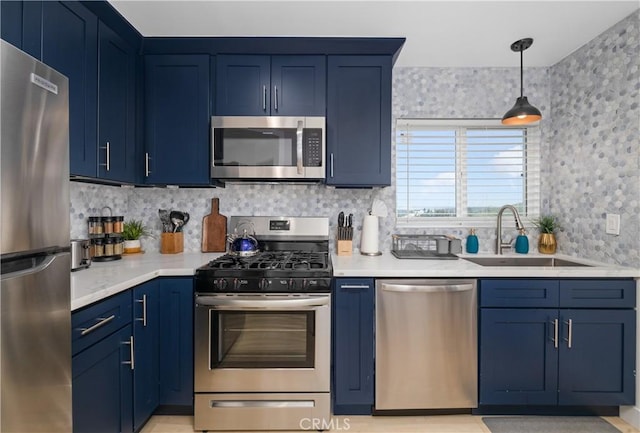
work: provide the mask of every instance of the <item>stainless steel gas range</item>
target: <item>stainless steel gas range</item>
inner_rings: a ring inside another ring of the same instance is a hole
[[[300,217],[230,217],[229,229],[248,230],[258,241],[258,252],[252,256],[225,255],[196,270],[195,341],[195,430],[289,430],[304,429],[313,423],[330,422],[330,322],[331,300],[330,287],[332,271],[329,254],[328,219]]]

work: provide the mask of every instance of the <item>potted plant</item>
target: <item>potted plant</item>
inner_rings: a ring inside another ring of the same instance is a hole
[[[562,229],[557,218],[552,215],[542,215],[537,219],[531,222],[539,229],[540,233],[538,244],[538,249],[540,253],[547,254],[555,254],[557,247],[557,240],[556,242],[555,232]]]
[[[124,240],[124,253],[137,253],[141,252],[141,243],[140,238],[145,237],[150,237],[151,235],[149,229],[145,226],[141,220],[132,219],[132,220],[124,222],[122,235]]]

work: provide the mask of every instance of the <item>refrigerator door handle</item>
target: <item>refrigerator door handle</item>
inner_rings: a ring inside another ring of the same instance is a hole
[[[1,279],[2,281],[14,278],[18,278],[34,274],[41,272],[47,268],[59,257],[66,254],[66,255],[70,254],[65,252],[66,253],[62,253],[51,255],[38,257],[34,257],[29,259],[23,259],[24,261],[28,260],[32,262],[32,266],[23,268],[13,272],[2,272]]]

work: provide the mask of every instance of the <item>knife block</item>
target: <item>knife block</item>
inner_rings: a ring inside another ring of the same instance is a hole
[[[183,252],[184,246],[184,241],[183,232],[174,232],[176,233],[162,232],[161,235],[161,240],[160,253],[165,254],[174,254]]]
[[[337,240],[336,250],[338,256],[351,256],[352,254],[352,240]]]

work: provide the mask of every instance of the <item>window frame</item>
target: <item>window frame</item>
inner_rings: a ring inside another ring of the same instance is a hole
[[[506,126],[501,123],[500,119],[447,119],[422,118],[397,118],[395,122],[394,183],[395,187],[394,198],[396,202],[395,217],[397,227],[405,228],[446,227],[495,227],[496,221],[496,216],[467,216],[460,210],[466,210],[468,198],[466,184],[467,180],[466,171],[466,133],[463,139],[456,143],[455,154],[456,165],[455,176],[455,204],[457,217],[398,217],[398,147],[402,131],[407,129],[404,125],[421,126],[428,128],[449,128],[453,130],[478,128],[521,129],[526,129],[526,139],[523,164],[527,171],[523,183],[526,212],[520,216],[526,220],[534,220],[540,216],[541,208],[541,131],[538,123],[526,125]]]

